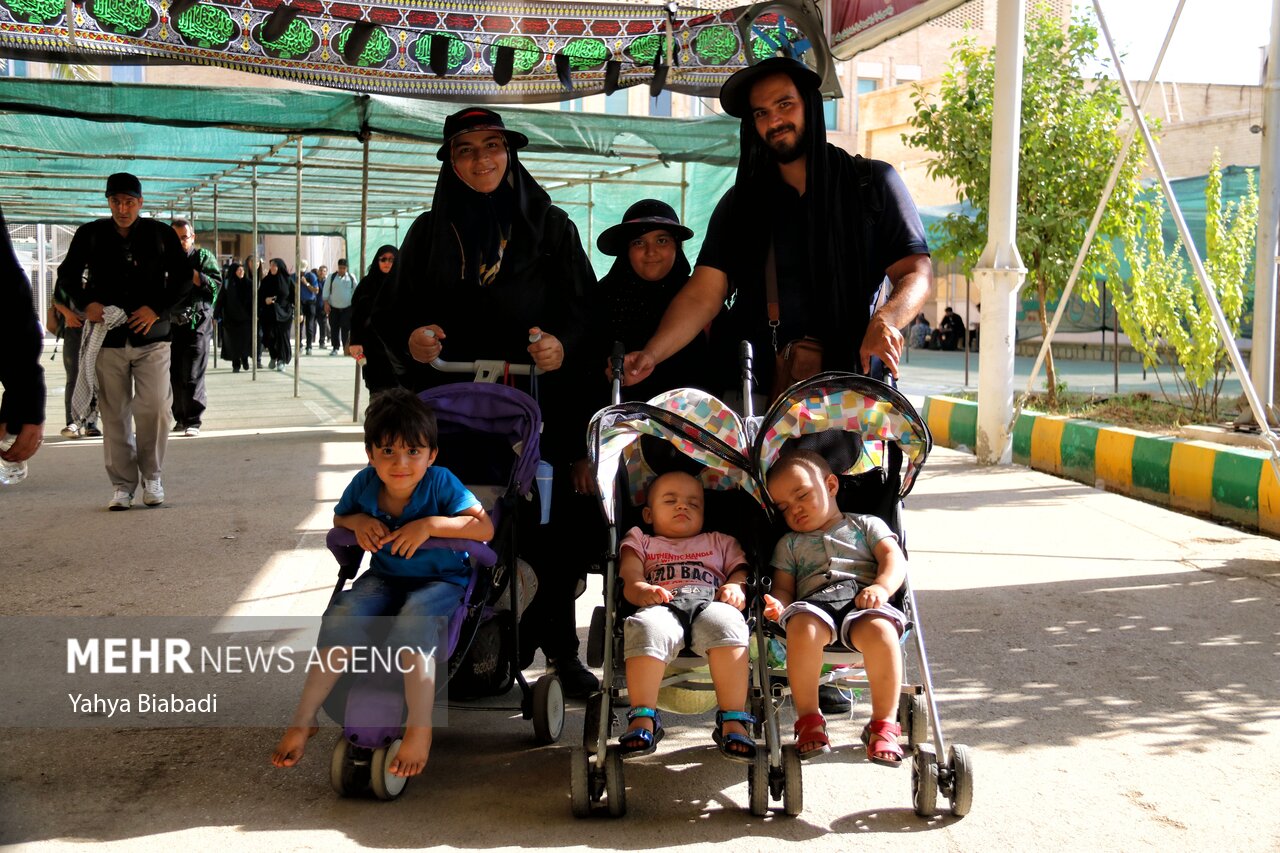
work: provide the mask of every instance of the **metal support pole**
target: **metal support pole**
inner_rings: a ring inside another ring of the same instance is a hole
[[[982,465],[1004,464],[1011,461],[1016,299],[1027,273],[1016,245],[1017,208],[1024,25],[1024,5],[1022,0],[1000,0],[998,8],[994,106],[992,137],[988,242],[973,271],[981,292],[981,327],[976,459]]]
[[[688,183],[687,180],[687,162],[681,162],[680,201],[680,213],[681,223],[685,225],[686,219],[686,199]]]
[[[1097,0],[1093,2],[1102,32],[1112,56],[1120,84],[1148,150],[1148,159],[1156,173],[1188,258],[1208,304],[1221,341],[1225,348],[1253,413],[1271,453],[1270,461],[1278,479],[1280,479],[1280,448],[1277,444],[1280,436],[1272,431],[1261,401],[1250,377],[1193,240],[1142,112],[1129,85],[1107,24]]]
[[[368,192],[369,160],[369,145],[370,135],[367,129],[363,133],[362,179],[360,246],[360,263],[357,269],[361,271],[365,269],[365,262],[367,235]],[[361,364],[359,360],[353,360],[355,365],[354,379],[353,407],[352,412],[353,423],[359,423],[359,408],[361,377]]]
[[[220,253],[219,205],[218,189],[216,183],[213,188],[213,206],[212,210],[213,226],[214,255],[220,269],[222,268]],[[217,370],[221,333],[220,324],[215,322],[213,326],[212,344],[213,366]],[[222,288],[226,287],[225,280]]]
[[[586,247],[589,255],[595,245],[593,236],[594,214],[594,203],[593,194],[594,182],[589,181],[587,184],[588,195],[587,206],[587,232]]]
[[[258,190],[257,164],[252,167],[251,187],[252,191],[252,239],[251,256],[253,264],[252,278],[253,290],[251,317],[251,347],[253,355],[251,362],[251,381],[256,381],[256,375],[260,357],[259,318],[258,304],[261,273],[261,266],[258,256]]]
[[[1262,149],[1260,162],[1258,196],[1259,203],[1255,253],[1255,292],[1250,375],[1260,398],[1275,423],[1276,378],[1277,274],[1277,259],[1280,255],[1280,236],[1277,225],[1280,218],[1280,0],[1273,3],[1271,26],[1263,90]]]
[[[294,303],[296,314],[293,326],[295,341],[294,349],[293,394],[294,398],[300,397],[300,369],[302,349],[302,326],[299,321],[303,320],[301,295],[302,279],[301,261],[302,199],[302,137],[298,136],[297,143],[295,207],[295,262],[294,266],[295,282],[295,299]]]

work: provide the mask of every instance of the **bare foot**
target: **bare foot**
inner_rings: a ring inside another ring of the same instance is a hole
[[[387,770],[394,775],[404,777],[418,775],[425,767],[431,746],[432,730],[430,726],[407,726],[400,746],[394,759]]]
[[[289,726],[276,746],[271,758],[272,764],[277,767],[292,767],[302,758],[307,741],[319,732],[319,728],[315,725],[310,726]]]

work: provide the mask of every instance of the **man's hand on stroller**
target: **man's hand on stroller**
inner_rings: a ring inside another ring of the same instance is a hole
[[[355,535],[358,543],[363,550],[375,552],[380,549],[389,531],[383,522],[366,514],[359,514],[347,517],[347,526]]]
[[[406,558],[412,557],[416,550],[431,537],[430,518],[423,518],[409,523],[390,533],[383,538],[384,544],[390,543],[393,554]]]
[[[884,363],[886,370],[894,376],[898,376],[898,366],[904,347],[905,339],[902,332],[888,323],[882,312],[877,312],[871,319],[869,326],[860,347],[860,362],[863,372],[870,376],[871,357],[878,357]]]
[[[626,596],[627,600],[638,607],[664,604],[672,600],[672,594],[665,588],[644,582],[629,584]]]
[[[649,376],[656,366],[656,360],[647,350],[640,350],[627,353],[624,359],[624,368],[623,385],[632,385],[637,384]],[[607,369],[612,379],[611,370]]]
[[[416,328],[411,332],[408,344],[409,353],[414,360],[424,363],[429,363],[440,356],[442,348],[442,341],[447,337],[439,326],[432,324]]]
[[[563,345],[557,337],[535,326],[529,329],[530,340],[534,340],[527,349],[534,362],[535,366],[545,371],[552,371],[561,367],[564,357],[564,350]]]
[[[582,495],[597,495],[598,489],[589,460],[584,458],[575,462],[571,468],[571,480],[576,493]]]

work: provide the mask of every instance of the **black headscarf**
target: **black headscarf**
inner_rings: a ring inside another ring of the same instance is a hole
[[[377,249],[372,259],[369,267],[365,275],[361,280],[360,284],[362,284],[367,280],[372,280],[376,281],[375,288],[389,278],[394,270],[394,261],[391,272],[383,274],[379,265],[378,258],[389,252],[394,256],[398,256],[399,250],[396,246],[389,244],[384,244]]]

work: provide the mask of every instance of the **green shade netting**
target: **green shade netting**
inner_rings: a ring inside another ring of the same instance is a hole
[[[258,229],[261,233],[295,233],[298,142],[301,138],[303,234],[347,237],[351,254],[358,252],[361,215],[363,133],[370,137],[367,251],[397,238],[430,202],[441,163],[435,157],[445,116],[457,110],[456,104],[331,92],[90,83],[0,78],[0,202],[10,223],[78,224],[107,214],[102,192],[106,174],[130,170],[142,179],[148,212],[159,215],[194,213],[202,233],[212,232],[215,186],[218,199],[218,230],[248,233],[252,228],[254,163],[257,167]],[[657,197],[672,204],[699,234],[688,250],[693,259],[711,209],[733,179],[738,153],[738,121],[724,118],[670,119],[503,107],[506,124],[531,138],[520,159],[576,221],[585,243],[620,218],[623,209],[641,197]],[[607,269],[607,260],[596,254],[597,269]]]

